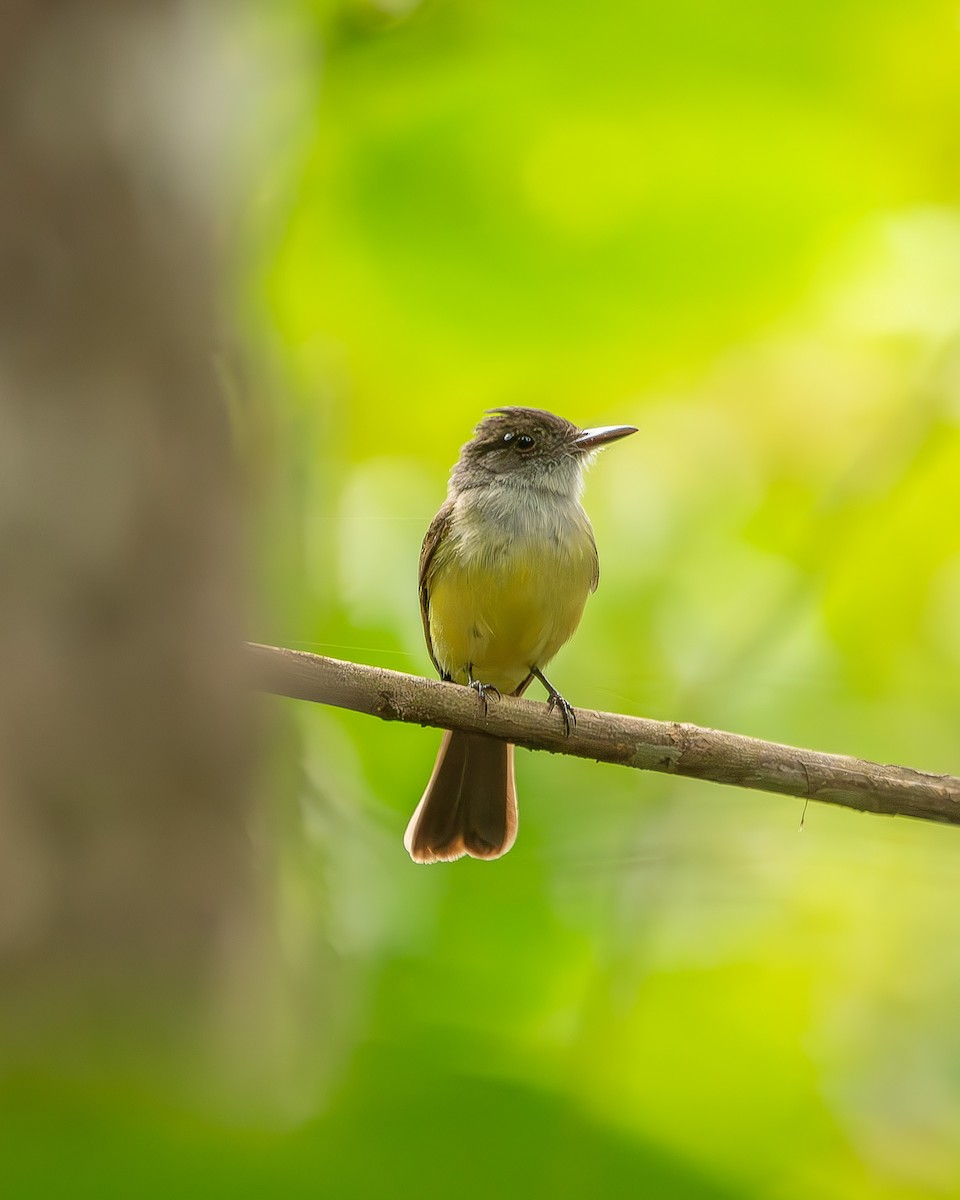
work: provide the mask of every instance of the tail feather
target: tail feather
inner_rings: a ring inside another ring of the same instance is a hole
[[[407,827],[404,844],[414,861],[425,863],[454,860],[466,855],[490,860],[504,854],[513,846],[517,830],[517,812],[512,745],[483,735],[445,732],[433,772],[418,806]]]

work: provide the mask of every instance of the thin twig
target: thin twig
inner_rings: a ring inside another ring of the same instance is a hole
[[[547,751],[841,805],[864,811],[960,824],[960,778],[787,746],[683,723],[658,721],[578,708],[576,725],[566,737],[561,718],[543,703],[508,697],[489,704],[486,716],[470,688],[288,649],[253,644],[249,647],[253,685],[260,691],[337,706],[388,720],[486,734],[530,749]]]

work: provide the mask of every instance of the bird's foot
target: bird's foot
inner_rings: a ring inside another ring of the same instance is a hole
[[[532,674],[541,682],[548,692],[548,712],[559,710],[564,723],[565,736],[570,737],[571,729],[576,727],[577,720],[575,710],[548,680],[538,668],[532,668]]]
[[[564,723],[565,736],[569,737],[572,727],[575,728],[577,722],[576,713],[572,706],[557,691],[552,691],[549,696],[548,703],[548,711],[559,710]]]
[[[477,693],[485,717],[488,713],[488,697],[492,695],[498,700],[501,700],[501,694],[498,688],[491,684],[486,684],[473,678],[468,671],[468,686]]]

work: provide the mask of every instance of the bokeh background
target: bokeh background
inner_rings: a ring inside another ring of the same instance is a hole
[[[247,485],[256,640],[427,674],[416,593],[417,551],[459,448],[485,409],[509,402],[549,408],[582,424],[634,423],[641,432],[600,456],[585,494],[601,553],[601,587],[550,675],[573,705],[683,721],[940,772],[957,772],[960,633],[960,10],[942,0],[764,5],[753,0],[554,4],[541,0],[288,0],[220,10],[213,90],[231,80],[215,234],[228,262],[222,294],[235,341],[215,349]],[[960,1195],[960,919],[956,902],[958,834],[949,827],[879,817],[541,754],[518,753],[519,841],[504,861],[417,868],[402,850],[402,832],[433,764],[437,733],[279,699],[267,703],[264,759],[245,826],[259,915],[210,1029],[220,1055],[197,1088],[158,1101],[147,1067],[87,1085],[60,1064],[21,1074],[5,1111],[23,1195],[88,1169],[106,1195],[195,1195],[741,1197],[909,1200]]]

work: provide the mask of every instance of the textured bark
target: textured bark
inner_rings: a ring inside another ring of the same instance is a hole
[[[561,717],[542,703],[509,697],[490,701],[485,716],[475,693],[468,688],[287,649],[255,645],[249,647],[254,687],[276,694],[334,705],[390,720],[488,734],[530,749],[562,753],[635,768],[685,776],[840,805],[874,813],[908,816],[960,824],[960,778],[787,746],[697,726],[577,709],[577,723],[569,737],[565,736]]]

